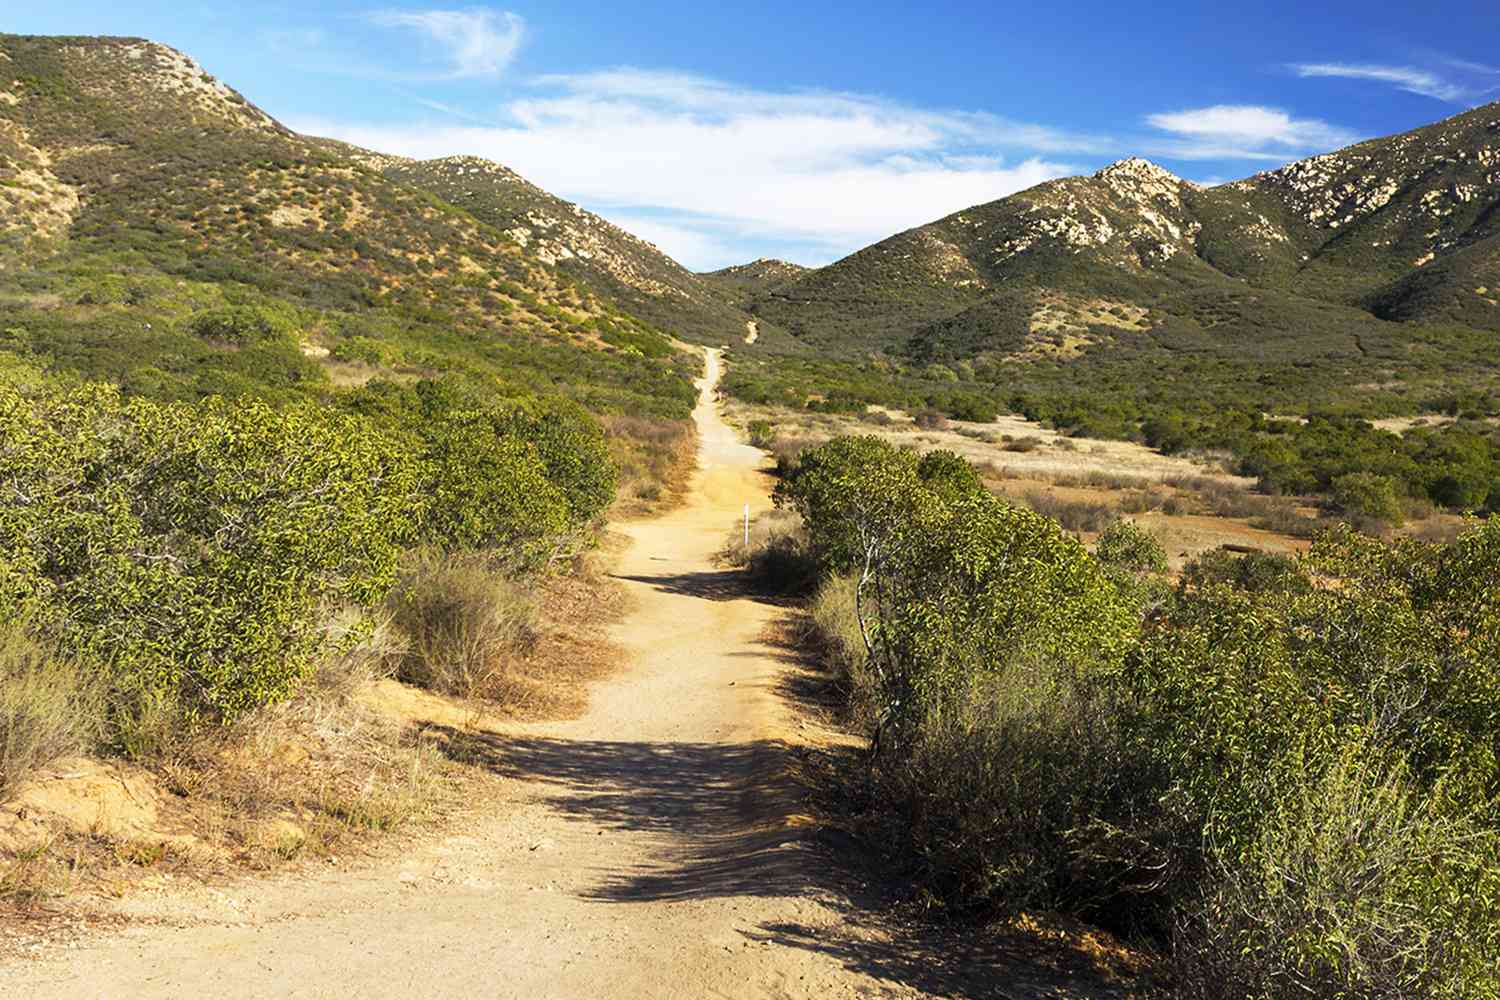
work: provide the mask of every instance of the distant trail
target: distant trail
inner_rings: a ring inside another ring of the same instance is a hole
[[[769,507],[762,454],[739,442],[714,403],[721,358],[710,350],[697,408],[701,463],[686,505],[660,518],[623,526],[633,542],[616,569],[636,608],[613,632],[633,663],[593,688],[589,713],[569,723],[516,724],[487,742],[491,764],[514,782],[493,814],[471,829],[354,873],[325,869],[213,887],[181,888],[128,900],[119,908],[151,920],[66,951],[0,968],[0,997],[464,997],[574,998],[927,996],[918,985],[952,995],[998,995],[992,972],[973,993],[948,992],[987,967],[965,954],[973,939],[895,945],[880,927],[856,927],[846,900],[817,886],[828,865],[790,817],[796,798],[783,772],[796,723],[776,689],[786,667],[763,638],[778,609],[744,595],[738,574],[714,568],[712,557],[747,502],[754,512]]]

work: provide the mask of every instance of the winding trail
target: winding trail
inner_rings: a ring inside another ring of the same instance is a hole
[[[630,665],[593,687],[588,714],[568,722],[512,725],[484,741],[481,753],[510,782],[496,811],[468,829],[352,873],[332,868],[173,891],[120,905],[142,919],[65,951],[0,967],[0,997],[392,997],[636,998],[918,996],[954,986],[944,961],[971,961],[959,948],[899,944],[827,885],[823,849],[793,814],[797,799],[784,769],[798,749],[797,721],[777,690],[788,667],[764,637],[778,609],[744,595],[734,573],[714,568],[711,557],[747,501],[753,511],[769,507],[762,454],[738,441],[714,403],[721,358],[711,350],[696,412],[702,460],[686,505],[660,518],[624,525],[632,543],[616,569],[636,608],[613,636],[630,653]]]

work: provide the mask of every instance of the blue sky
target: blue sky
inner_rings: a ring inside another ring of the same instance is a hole
[[[1145,155],[1188,179],[1210,182],[1236,178],[1365,138],[1416,127],[1500,97],[1500,3],[1155,4],[1086,3],[918,5],[894,2],[728,5],[577,0],[563,4],[277,3],[215,4],[48,0],[0,15],[0,30],[28,33],[140,35],[178,47],[290,127],[420,158],[460,153],[486,156],[650,239],[691,267],[705,269],[770,255],[818,265],[903,229],[1060,175],[1091,171],[1125,155]]]

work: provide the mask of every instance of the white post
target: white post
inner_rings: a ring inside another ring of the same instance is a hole
[[[749,540],[749,526],[750,521],[749,512],[749,506],[747,502],[744,507],[744,545],[748,550]]]

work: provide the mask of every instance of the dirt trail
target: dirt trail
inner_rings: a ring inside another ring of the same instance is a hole
[[[484,744],[492,766],[510,779],[504,799],[477,827],[352,873],[334,868],[138,897],[118,907],[141,920],[78,946],[0,967],[0,997],[500,997],[537,998],[926,996],[922,988],[953,987],[951,962],[982,969],[962,945],[902,945],[877,925],[867,926],[838,893],[816,887],[829,866],[790,812],[795,801],[782,774],[797,723],[776,690],[784,666],[762,637],[778,609],[748,598],[710,559],[744,504],[769,506],[760,453],[738,442],[713,402],[720,358],[711,351],[697,411],[702,460],[688,504],[665,517],[624,527],[633,540],[617,571],[637,606],[614,636],[631,653],[632,665],[594,688],[589,713],[571,722],[511,726]]]

